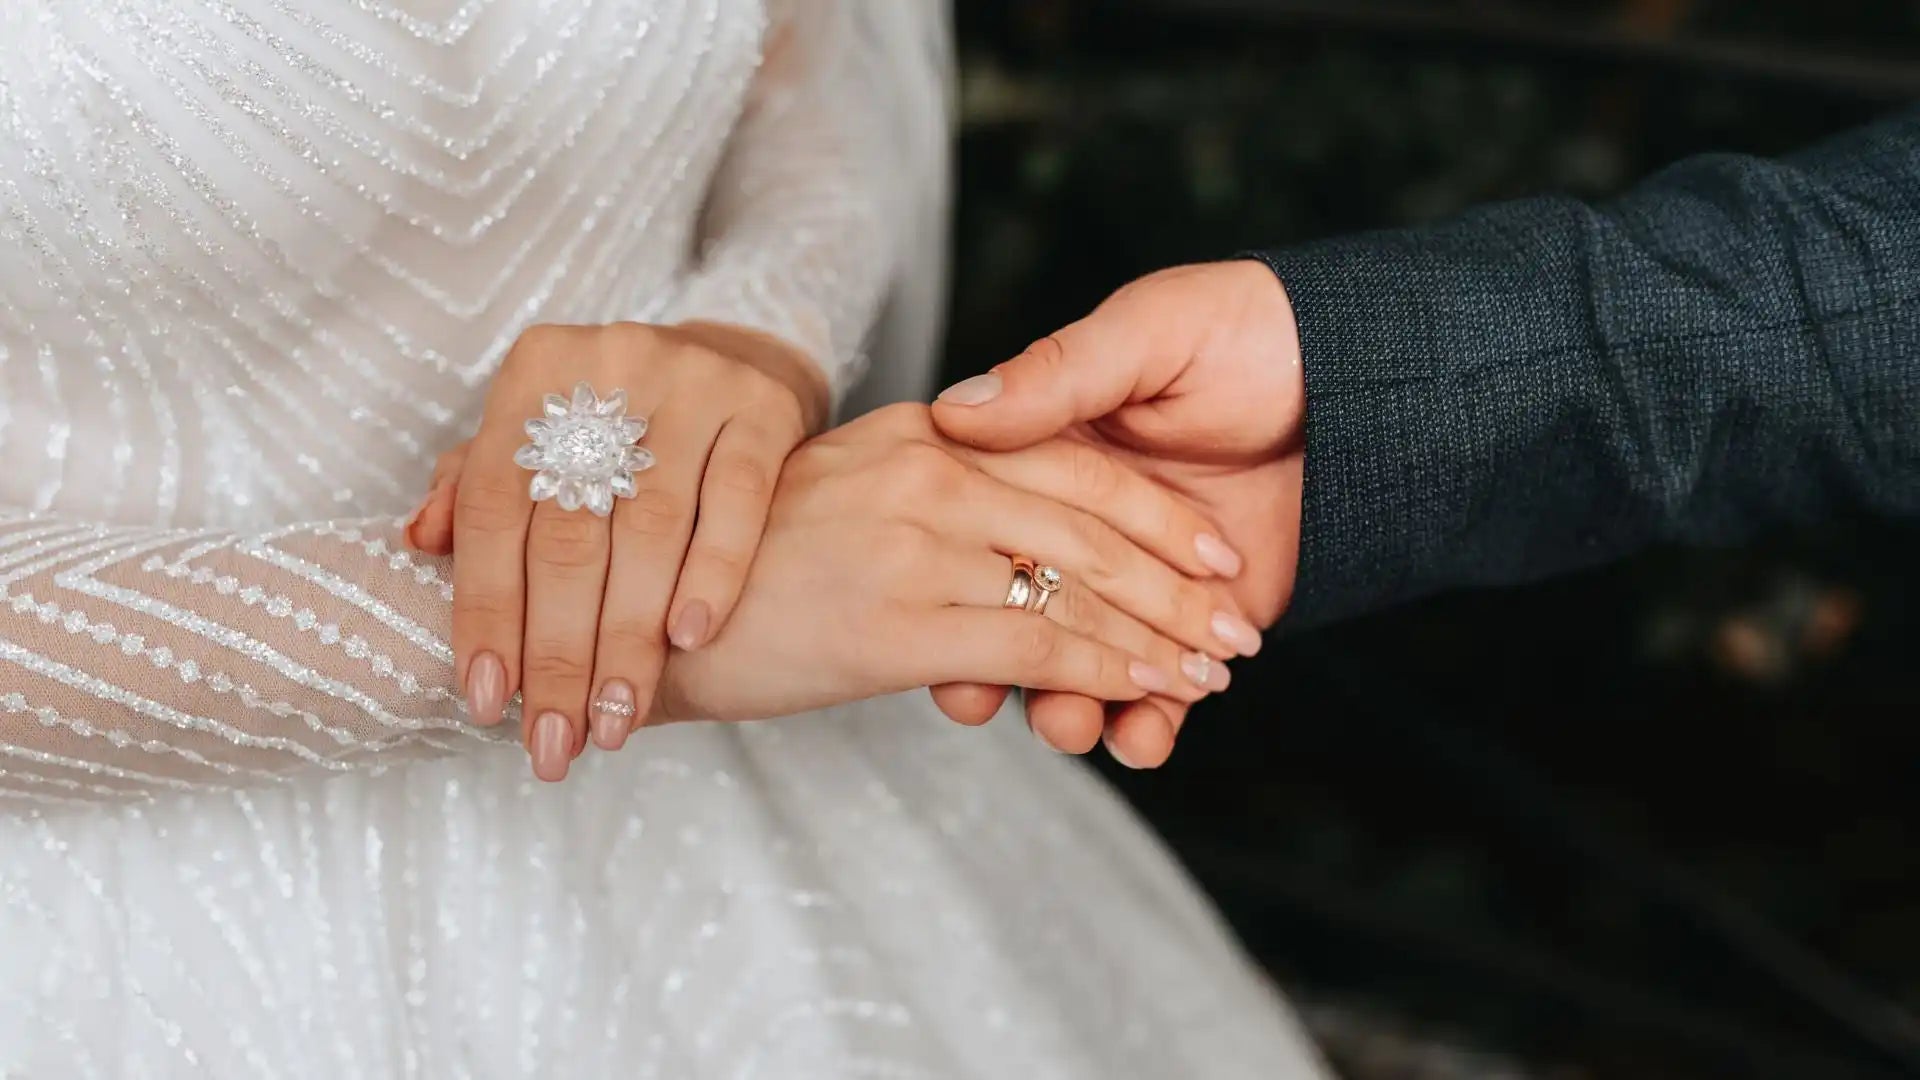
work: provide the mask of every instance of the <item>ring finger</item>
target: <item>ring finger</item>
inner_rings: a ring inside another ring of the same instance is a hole
[[[1160,692],[1183,701],[1194,702],[1226,685],[1226,665],[1161,634],[1089,589],[1079,579],[1074,565],[1058,565],[1063,580],[1041,617],[1052,619],[1085,636],[1108,643],[1150,663],[1167,678],[1167,688]],[[964,594],[951,597],[949,602],[974,606],[989,606],[1005,604],[1013,571],[1011,559],[992,551],[977,551],[958,580],[969,582]]]
[[[971,498],[980,509],[969,518],[978,524],[975,539],[1008,556],[1017,553],[1074,572],[1084,591],[1092,592],[1211,661],[1221,661],[1235,652],[1214,630],[1217,605],[1209,588],[1176,570],[1094,516],[983,478]]]
[[[668,651],[666,616],[693,533],[700,484],[719,425],[677,415],[668,404],[652,420],[647,442],[657,456],[654,465],[636,475],[634,496],[616,501],[612,519],[613,548],[603,607],[596,609],[599,619],[598,643],[593,666],[592,731],[595,744],[605,750],[619,749],[632,730],[645,721]]]

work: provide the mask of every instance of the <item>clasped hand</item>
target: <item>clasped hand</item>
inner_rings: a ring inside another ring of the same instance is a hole
[[[615,750],[633,728],[655,722],[769,718],[923,686],[1019,686],[1117,703],[1153,697],[1184,705],[1227,686],[1226,658],[1257,649],[1258,639],[1219,579],[1237,566],[1211,523],[1187,502],[1082,440],[1052,440],[1001,454],[965,448],[940,436],[925,405],[893,406],[801,443],[809,410],[780,396],[806,379],[768,377],[765,358],[750,364],[723,330],[694,340],[662,328],[567,328],[534,334],[538,362],[510,357],[492,391],[480,435],[441,461],[433,492],[409,525],[408,540],[423,551],[454,554],[456,670],[472,685],[476,663],[498,663],[473,710],[475,722],[499,722],[499,706],[517,689],[524,698],[522,738],[542,779],[558,780],[589,742]],[[610,521],[529,498],[529,474],[511,462],[524,420],[538,413],[541,392],[567,389],[577,378],[626,389],[636,415],[652,415],[657,494],[617,504]],[[1016,554],[1060,568],[1066,583],[1044,616],[1003,607]],[[1035,716],[1035,734],[1059,750],[1084,753],[1100,740],[1101,724],[1078,713]],[[697,600],[706,608],[700,634],[683,634],[673,618]],[[629,716],[598,709],[613,681],[623,684]],[[948,708],[958,719],[985,720],[991,711]],[[728,465],[728,431],[746,432]]]

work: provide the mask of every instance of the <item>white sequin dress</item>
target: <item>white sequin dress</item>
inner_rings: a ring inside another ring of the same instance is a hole
[[[914,388],[938,283],[903,271],[938,258],[946,55],[941,11],[914,0],[227,0],[8,0],[0,6],[0,636],[0,1077],[1307,1077],[1319,1070],[1284,1008],[1156,842],[1087,771],[1037,746],[1016,720],[976,731],[945,723],[918,694],[797,720],[648,730],[619,755],[588,754],[561,787],[531,783],[523,756],[468,729],[450,688],[447,567],[399,551],[391,522],[417,494],[432,455],[469,432],[491,366],[528,323],[707,317],[763,325],[828,358],[844,391],[887,303],[910,330],[872,350],[880,395]]]

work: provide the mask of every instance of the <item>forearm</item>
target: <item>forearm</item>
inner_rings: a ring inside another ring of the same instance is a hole
[[[444,562],[402,553],[392,524],[384,521],[318,523],[257,534],[104,526],[50,516],[0,515],[0,813],[10,804],[125,799],[159,792],[265,783],[298,772],[341,771],[450,751],[480,733],[466,725],[452,685],[452,654],[446,643],[450,568]]]
[[[1920,140],[1920,114],[1912,113],[1779,163],[1727,157],[1697,159],[1667,171],[1621,200],[1598,208],[1559,198],[1498,205],[1437,227],[1378,234],[1265,255],[1293,297],[1306,379],[1306,475],[1296,619],[1308,622],[1369,609],[1452,586],[1520,582],[1616,558],[1658,540],[1731,541],[1774,523],[1814,518],[1846,505],[1895,514],[1920,513]]]

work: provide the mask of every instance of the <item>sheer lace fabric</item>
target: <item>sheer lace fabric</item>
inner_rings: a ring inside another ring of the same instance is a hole
[[[0,595],[6,605],[0,659],[10,669],[0,703],[8,738],[1,748],[0,794],[7,800],[76,801],[262,782],[303,770],[341,771],[449,750],[484,733],[461,722],[462,706],[450,690],[452,657],[447,641],[450,568],[404,551],[393,527],[379,523],[309,525],[251,534],[80,525],[58,518],[17,516],[0,521]]]

